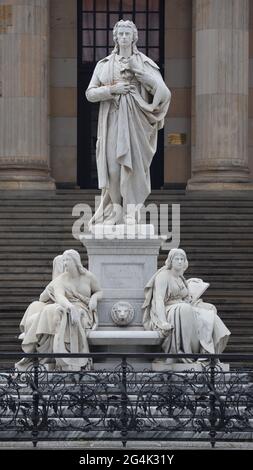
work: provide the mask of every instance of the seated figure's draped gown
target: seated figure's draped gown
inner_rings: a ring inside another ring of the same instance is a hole
[[[126,204],[142,204],[151,192],[149,168],[157,147],[157,132],[164,126],[164,119],[168,109],[171,95],[163,80],[158,67],[152,60],[138,51],[134,56],[139,69],[149,74],[154,80],[155,84],[153,88],[145,87],[137,80],[132,72],[127,68],[127,60],[115,53],[98,62],[86,93],[87,99],[92,102],[100,102],[96,153],[99,187],[102,191],[102,201],[105,211],[111,203],[108,191],[110,184],[107,163],[109,154],[120,166],[120,192]],[[123,82],[135,86],[135,91],[131,91],[125,95],[111,95],[109,86],[118,82]]]
[[[163,349],[166,353],[176,354],[181,353],[189,354],[196,353],[221,353],[225,348],[229,338],[230,332],[217,314],[216,306],[204,302],[200,299],[191,305],[187,300],[189,293],[186,281],[184,277],[175,278],[168,269],[164,267],[154,275],[145,288],[145,300],[143,306],[144,313],[143,320],[144,329],[159,331],[164,340],[162,345]],[[156,307],[156,282],[157,274],[162,271],[167,273],[167,287],[164,302],[166,315],[166,319],[170,326],[170,330],[164,330],[162,322]]]
[[[89,303],[90,297],[83,297],[74,286],[67,285],[64,273],[50,283],[40,297],[40,301],[32,303],[27,309],[20,324],[22,344],[22,348],[25,353],[32,353],[36,352],[41,353],[88,353],[89,349],[87,339],[87,333],[97,327],[98,321],[96,312],[91,312],[89,308]],[[86,358],[73,358],[56,358],[56,366],[65,370],[78,370],[82,367],[88,367],[90,361]],[[64,295],[75,307],[79,312],[79,316],[75,325],[71,323],[70,316],[66,309],[57,303],[56,296],[57,286],[64,290]],[[30,362],[26,360],[22,360],[15,365],[19,369],[27,368]],[[51,362],[47,360],[44,362]]]

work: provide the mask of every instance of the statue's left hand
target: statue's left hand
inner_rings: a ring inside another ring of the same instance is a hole
[[[95,297],[91,297],[90,301],[89,302],[89,307],[90,311],[93,311],[97,309],[97,299]]]
[[[145,85],[147,85],[151,87],[151,88],[155,87],[156,83],[154,79],[148,74],[147,73],[142,71],[139,69],[133,69],[133,73],[134,72],[136,77],[138,81]]]

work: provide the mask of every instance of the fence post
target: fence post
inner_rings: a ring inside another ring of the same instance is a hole
[[[216,418],[216,410],[215,406],[216,402],[215,389],[215,373],[216,359],[213,357],[211,357],[210,366],[210,393],[209,397],[210,409],[210,419],[209,417],[210,425],[210,433],[209,431],[210,438],[210,442],[213,449],[215,447],[216,439],[216,432],[215,428]]]
[[[33,402],[32,423],[33,424],[32,437],[33,446],[35,447],[37,446],[38,438],[38,433],[39,411],[39,394],[38,390],[39,382],[39,372],[38,370],[39,366],[39,362],[37,357],[33,358],[33,370],[34,374],[33,389],[32,398]]]
[[[128,419],[127,416],[127,364],[126,357],[122,357],[122,372],[121,393],[121,411],[122,409],[121,415],[122,431],[121,429],[122,443],[124,448],[126,447],[127,441],[127,433],[128,435],[127,424]]]

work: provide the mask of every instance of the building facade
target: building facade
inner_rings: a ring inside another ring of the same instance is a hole
[[[224,189],[251,189],[253,177],[253,62],[253,0],[24,0],[0,0],[0,189],[53,189],[59,187],[88,189],[96,187],[94,152],[96,137],[96,108],[87,104],[84,92],[96,61],[110,52],[112,45],[112,26],[119,18],[134,19],[140,32],[139,48],[159,63],[166,83],[172,93],[172,101],[167,117],[164,131],[160,136],[158,154],[153,163],[152,174],[153,188]]]

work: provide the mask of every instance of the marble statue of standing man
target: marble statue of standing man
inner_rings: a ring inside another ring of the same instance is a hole
[[[111,224],[122,222],[122,217],[125,223],[135,223],[135,211],[133,205],[142,204],[151,192],[150,177],[150,166],[157,147],[157,134],[164,124],[164,119],[169,107],[171,95],[159,71],[159,67],[149,58],[137,50],[138,31],[133,22],[120,20],[113,28],[113,38],[116,46],[111,54],[98,62],[95,69],[90,83],[86,92],[87,99],[92,102],[100,102],[96,153],[99,187],[102,191],[101,204],[91,222]]]

